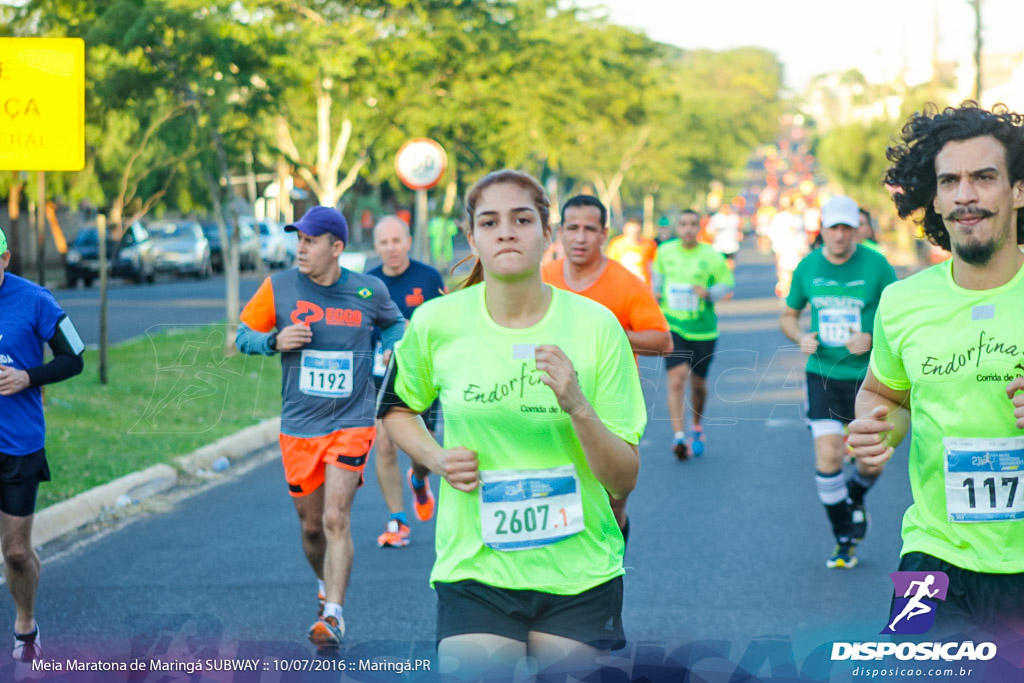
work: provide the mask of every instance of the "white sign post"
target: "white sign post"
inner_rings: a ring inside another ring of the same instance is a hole
[[[443,147],[435,141],[427,138],[415,138],[405,143],[397,153],[395,164],[398,177],[406,187],[416,192],[415,223],[413,234],[413,257],[422,261],[428,261],[427,232],[427,190],[436,186],[443,176],[447,166],[447,158]]]

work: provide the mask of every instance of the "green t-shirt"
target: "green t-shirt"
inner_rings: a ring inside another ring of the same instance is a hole
[[[869,360],[869,354],[854,355],[844,345],[855,332],[872,333],[875,313],[883,289],[897,279],[893,268],[880,253],[866,248],[857,247],[849,260],[839,266],[827,260],[822,249],[815,250],[801,261],[794,272],[790,292],[786,300],[787,307],[800,311],[811,304],[811,332],[818,332],[819,349],[808,357],[806,371],[828,378],[846,381],[862,381],[866,374]]]
[[[699,243],[692,249],[685,249],[681,240],[672,240],[659,245],[652,269],[661,276],[661,308],[672,331],[689,340],[709,340],[718,338],[717,319],[713,303],[694,294],[691,287],[698,286],[707,289],[716,284],[734,286],[734,277],[724,257],[707,244]]]
[[[877,313],[871,368],[878,381],[895,390],[910,390],[911,444],[908,464],[914,502],[902,518],[903,553],[923,552],[972,571],[990,573],[1024,573],[1024,430],[1018,429],[1005,390],[1010,381],[1024,372],[1024,268],[1008,283],[996,289],[975,291],[962,289],[953,282],[951,261],[932,267],[886,289]],[[978,444],[966,439],[986,439]]]
[[[444,407],[444,447],[462,446],[477,452],[483,478],[497,471],[549,470],[574,466],[581,503],[578,533],[558,541],[514,551],[498,550],[484,542],[484,523],[499,538],[516,540],[516,525],[512,511],[485,507],[485,485],[470,494],[458,491],[441,481],[436,532],[436,559],[430,583],[470,579],[507,589],[530,589],[565,595],[578,594],[621,575],[624,544],[605,491],[591,471],[568,415],[559,408],[553,391],[542,383],[532,354],[535,344],[557,344],[574,364],[581,389],[608,429],[631,444],[638,444],[646,424],[646,409],[636,365],[625,333],[609,309],[580,295],[553,288],[549,309],[536,325],[522,329],[502,328],[491,319],[485,306],[485,283],[422,304],[396,348],[396,393],[412,410],[423,411],[439,396]],[[573,521],[556,504],[548,508],[539,497],[532,514],[519,510],[519,530],[530,524],[550,534]],[[525,488],[544,497],[550,491],[525,483]]]

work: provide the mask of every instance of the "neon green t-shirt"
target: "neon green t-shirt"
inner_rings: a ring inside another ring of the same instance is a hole
[[[883,253],[878,243],[872,240],[866,239],[859,242],[860,245],[879,253]]]
[[[570,292],[553,289],[551,303],[543,318],[532,327],[521,329],[501,328],[487,313],[484,287],[483,283],[422,304],[395,350],[395,392],[412,410],[423,411],[439,396],[444,407],[444,447],[462,446],[477,452],[484,484],[472,493],[459,492],[442,480],[437,511],[436,555],[430,583],[471,579],[507,589],[530,589],[565,595],[575,595],[622,575],[623,540],[609,505],[607,493],[591,472],[568,415],[559,408],[553,391],[542,383],[534,362],[534,345],[557,344],[574,364],[582,391],[609,430],[633,445],[638,443],[646,424],[646,409],[633,356],[626,336],[613,314],[600,304]],[[525,494],[529,490],[532,513],[507,497]],[[511,472],[512,482],[487,484],[488,478]],[[522,550],[495,549],[499,543]],[[497,492],[499,503],[486,497]],[[574,533],[557,540],[568,528]],[[574,500],[566,513],[565,499]]]
[[[849,259],[841,265],[832,264],[825,256],[822,249],[815,250],[801,261],[794,272],[790,291],[785,304],[794,310],[803,310],[809,303],[811,310],[811,332],[818,332],[819,349],[808,357],[806,371],[828,378],[846,381],[861,381],[866,376],[869,359],[868,353],[857,355],[849,352],[845,344],[855,332],[872,332],[876,309],[883,289],[897,279],[893,268],[880,253],[866,248],[857,247]]]
[[[1024,372],[1024,268],[1008,283],[996,289],[976,291],[962,289],[953,282],[951,261],[930,268],[885,289],[877,313],[870,369],[880,382],[895,390],[910,390],[911,437],[909,468],[914,503],[903,516],[903,554],[916,551],[926,553],[968,570],[989,573],[1024,572],[1024,430],[1018,429],[1005,390],[1011,380]]]
[[[694,294],[691,287],[698,286],[707,289],[716,284],[734,286],[734,277],[724,257],[707,244],[699,243],[692,249],[685,249],[681,240],[673,240],[661,244],[658,248],[652,269],[661,276],[661,307],[672,331],[689,340],[709,340],[718,338],[717,319],[713,303]]]

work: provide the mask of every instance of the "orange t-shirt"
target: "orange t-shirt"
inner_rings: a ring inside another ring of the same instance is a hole
[[[657,244],[652,240],[642,237],[639,243],[635,244],[628,243],[622,235],[611,239],[606,249],[606,256],[622,264],[626,269],[644,282],[650,291],[652,284],[651,266],[657,251]]]
[[[545,282],[555,287],[584,296],[603,305],[613,312],[623,329],[628,331],[669,330],[667,321],[654,297],[641,281],[620,264],[609,259],[604,270],[594,283],[582,291],[572,290],[565,281],[563,271],[565,259],[561,258],[545,265],[542,269],[542,277]]]

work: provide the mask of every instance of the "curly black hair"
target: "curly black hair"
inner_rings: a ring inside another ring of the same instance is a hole
[[[899,216],[905,218],[918,214],[917,219],[930,242],[948,251],[951,247],[949,234],[940,215],[932,208],[937,189],[934,160],[946,143],[982,136],[993,136],[1001,143],[1005,151],[1007,169],[1011,186],[1024,178],[1024,116],[1010,111],[1005,105],[997,104],[991,112],[980,108],[976,102],[966,101],[959,107],[947,107],[940,113],[935,105],[929,103],[923,111],[912,115],[902,129],[900,142],[887,148],[886,157],[893,165],[886,172],[885,183],[896,188],[893,197]],[[1017,211],[1017,244],[1024,244],[1024,208]]]

